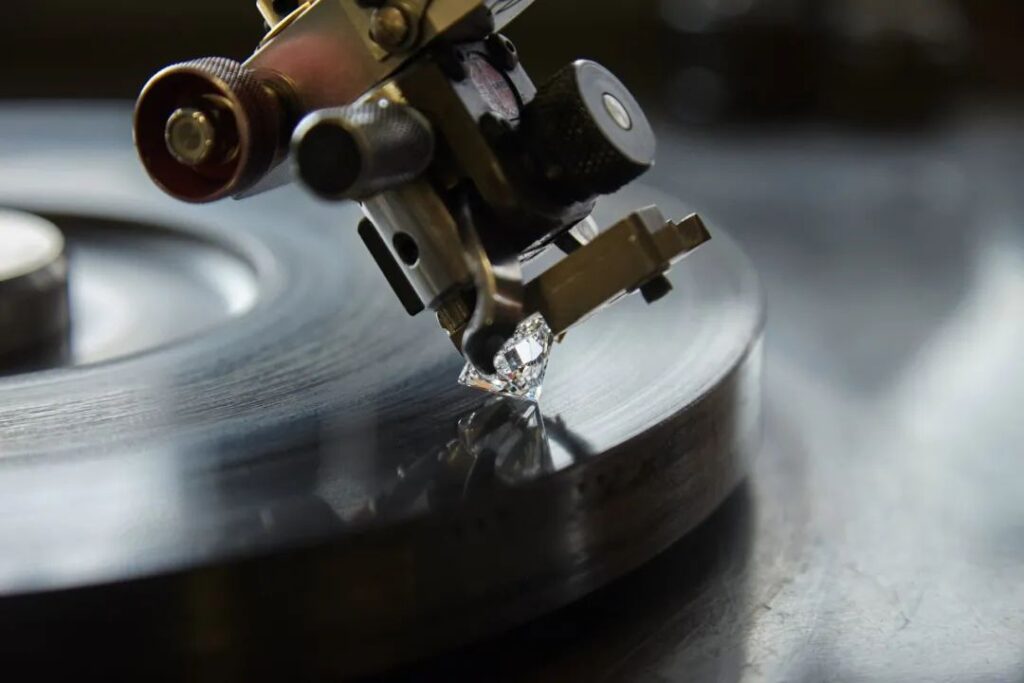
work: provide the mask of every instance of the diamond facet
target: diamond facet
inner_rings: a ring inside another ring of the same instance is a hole
[[[520,324],[514,336],[504,345],[495,358],[496,375],[484,375],[471,364],[467,364],[460,378],[460,383],[466,386],[494,393],[536,401],[540,397],[554,339],[552,331],[540,314],[535,314]]]

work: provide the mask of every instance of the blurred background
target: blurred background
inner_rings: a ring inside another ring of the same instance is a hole
[[[1024,675],[1024,355],[1024,11],[1021,0],[540,0],[509,32],[537,81],[580,55],[597,59],[623,77],[658,121],[659,165],[645,181],[700,211],[714,228],[729,230],[752,256],[765,283],[770,313],[766,349],[766,445],[748,489],[700,536],[644,572],[547,621],[484,649],[479,668],[521,667],[524,680],[573,680],[558,671],[589,671],[591,680],[648,680],[720,680],[1021,681]],[[113,1],[98,7],[80,0],[41,0],[20,4],[2,42],[3,98],[133,98],[153,71],[176,60],[214,54],[248,56],[263,33],[253,0]],[[742,543],[718,529],[739,519]],[[531,675],[545,667],[556,674],[548,678]]]
[[[1021,115],[1024,105],[1024,5],[1016,0],[538,0],[509,31],[537,82],[576,57],[596,58],[621,76],[656,120],[660,139],[659,164],[645,181],[677,197],[738,236],[761,268],[774,311],[775,335],[800,345],[805,358],[821,358],[823,369],[859,382],[884,376],[911,359],[938,324],[960,311],[970,272],[990,234],[1002,235],[1021,213]],[[209,54],[243,58],[251,53],[264,31],[254,0],[147,2],[116,0],[99,10],[77,0],[45,0],[18,6],[18,29],[4,36],[4,97],[15,99],[111,99],[130,103],[150,76],[166,64]]]
[[[739,119],[785,119],[816,116],[881,124],[916,122],[942,113],[965,99],[1017,100],[1024,89],[1024,45],[1018,28],[1024,24],[1024,6],[1014,0],[644,0],[617,1],[541,0],[514,28],[511,35],[521,44],[530,68],[542,75],[583,54],[605,63],[638,89],[648,102],[687,124],[706,124]],[[156,67],[181,59],[213,53],[239,58],[250,53],[263,30],[252,0],[141,2],[118,0],[97,8],[75,0],[46,0],[20,5],[16,13],[18,30],[6,32],[3,97],[133,97]]]

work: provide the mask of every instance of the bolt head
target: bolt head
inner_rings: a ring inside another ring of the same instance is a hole
[[[633,123],[631,115],[625,105],[617,98],[609,93],[604,93],[603,98],[604,106],[607,112],[619,127],[627,131],[632,129]]]
[[[409,37],[411,29],[408,18],[399,7],[380,7],[371,14],[371,38],[383,47],[391,49],[401,47]]]
[[[211,157],[217,142],[216,128],[208,115],[199,109],[183,108],[177,110],[169,117],[165,132],[165,139],[168,151],[178,162],[191,167],[199,166]]]

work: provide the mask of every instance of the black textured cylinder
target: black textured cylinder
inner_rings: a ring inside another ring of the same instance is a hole
[[[300,178],[313,192],[327,199],[363,199],[414,179],[430,165],[434,155],[435,141],[429,122],[421,113],[410,107],[382,100],[375,102],[319,111],[308,116],[297,128],[294,139],[294,152]]]
[[[562,69],[540,88],[536,97],[525,110],[525,130],[534,153],[542,165],[544,174],[557,190],[574,200],[582,200],[597,195],[613,193],[641,175],[654,164],[656,140],[650,124],[638,102],[621,81],[599,64],[582,59]]]

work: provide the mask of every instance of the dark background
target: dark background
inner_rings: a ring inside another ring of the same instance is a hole
[[[587,56],[606,63],[639,91],[646,103],[692,125],[726,120],[820,116],[872,124],[913,123],[947,111],[964,98],[1006,101],[1018,98],[1024,89],[1024,42],[1020,38],[1024,6],[1014,0],[643,0],[630,1],[540,0],[510,31],[538,79],[574,57]],[[150,2],[119,0],[98,5],[77,0],[45,0],[17,5],[4,33],[4,96],[14,98],[60,97],[131,98],[158,66],[210,53],[240,58],[252,52],[263,31],[253,0]]]

